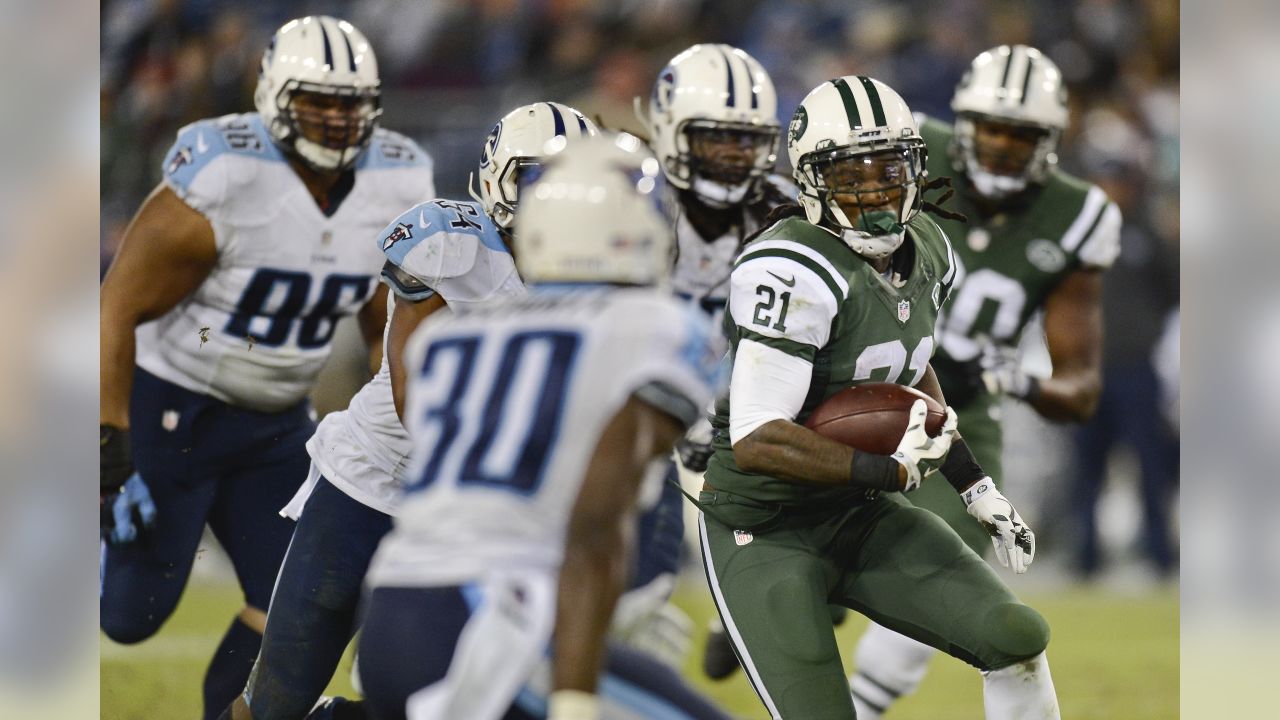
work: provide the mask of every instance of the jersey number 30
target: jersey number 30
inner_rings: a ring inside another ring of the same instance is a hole
[[[580,345],[580,336],[575,332],[533,331],[516,333],[506,340],[495,362],[476,367],[483,340],[480,336],[461,336],[431,343],[417,375],[415,394],[424,398],[424,406],[409,409],[418,425],[413,434],[417,445],[431,449],[419,475],[411,480],[408,490],[421,490],[436,482],[445,471],[461,485],[486,486],[531,495],[540,487],[553,443],[558,435],[574,357]],[[463,408],[479,408],[480,412],[464,413]]]

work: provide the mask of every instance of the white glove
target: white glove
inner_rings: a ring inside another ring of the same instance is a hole
[[[912,405],[907,428],[895,452],[891,457],[906,468],[908,477],[903,492],[907,492],[918,488],[924,479],[938,470],[950,449],[950,445],[957,435],[957,416],[951,408],[947,407],[947,417],[940,434],[936,437],[930,437],[925,430],[925,422],[927,414],[927,405],[923,399],[918,399]]]
[[[982,378],[989,393],[996,394],[1006,394],[1016,398],[1025,399],[1031,394],[1034,379],[1023,371],[1020,356],[1016,347],[997,343],[989,343],[984,348],[980,362],[983,369]]]
[[[990,477],[985,477],[961,493],[969,514],[980,522],[991,535],[996,552],[996,556],[1003,567],[1011,567],[1016,574],[1025,573],[1035,556],[1035,535],[1023,521],[1008,499],[999,492]]]
[[[547,720],[600,720],[601,709],[599,699],[595,694],[577,690],[562,689],[552,692],[548,699]]]

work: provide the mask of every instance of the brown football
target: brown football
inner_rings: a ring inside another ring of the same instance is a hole
[[[823,436],[862,451],[889,456],[895,452],[907,427],[911,405],[918,399],[924,399],[927,405],[926,432],[931,436],[938,436],[945,421],[945,408],[933,398],[911,387],[892,383],[866,383],[842,390],[829,398],[816,408],[807,420],[805,426]]]

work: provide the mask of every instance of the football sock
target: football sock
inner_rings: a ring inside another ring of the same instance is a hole
[[[887,709],[898,697],[914,692],[926,674],[928,662],[934,655],[935,649],[872,622],[861,638],[855,652],[855,664],[858,669],[850,679],[850,689],[859,720],[879,720]]]
[[[1001,669],[982,673],[984,681],[984,696],[985,716],[987,720],[1059,720],[1061,716],[1045,652],[1032,658]]]
[[[245,624],[237,617],[232,622],[215,653],[206,673],[203,690],[205,720],[215,720],[244,690],[262,641],[262,636]]]

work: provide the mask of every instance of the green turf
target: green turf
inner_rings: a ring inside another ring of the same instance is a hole
[[[1065,719],[1079,720],[1124,718],[1128,720],[1167,720],[1178,717],[1178,606],[1174,588],[1141,595],[1118,595],[1086,587],[1039,595],[1027,594],[1024,600],[1042,612],[1054,628],[1049,658]],[[203,668],[240,602],[236,588],[225,585],[192,584],[174,616],[156,637],[136,647],[123,647],[101,639],[101,719],[198,718]],[[889,716],[890,720],[981,720],[981,680],[975,670],[948,657],[937,657],[921,692],[902,701]],[[721,684],[708,681],[697,671],[703,637],[699,635],[686,666],[686,676],[725,708],[746,718],[768,717],[740,672]],[[701,588],[687,588],[676,599],[702,629],[713,610],[709,597]],[[853,615],[837,633],[847,658],[865,621]],[[349,673],[352,656],[348,652],[328,692],[350,695]]]

